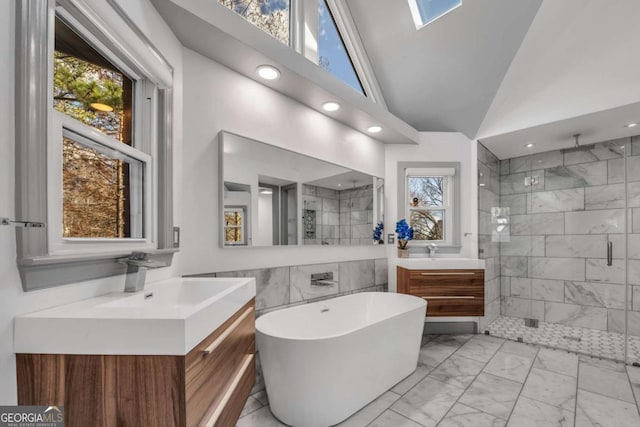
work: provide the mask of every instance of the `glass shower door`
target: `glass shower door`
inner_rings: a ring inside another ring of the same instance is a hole
[[[500,239],[502,317],[490,327],[490,332],[508,338],[620,361],[626,360],[626,352],[640,354],[640,147],[636,144],[635,156],[625,157],[634,147],[626,140],[612,140],[520,157],[501,162],[499,215],[495,215],[494,228],[501,219],[506,225]],[[629,235],[629,269],[627,265],[625,224],[628,215],[633,233]],[[627,346],[626,332],[627,327],[631,337]],[[628,270],[631,286],[626,285]]]
[[[627,216],[626,221],[628,233],[626,233],[626,277],[627,281],[625,326],[626,334],[626,362],[640,366],[640,136],[628,138],[625,144],[626,155],[625,160],[626,181],[625,179],[626,208]]]

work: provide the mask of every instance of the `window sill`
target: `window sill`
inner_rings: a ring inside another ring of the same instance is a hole
[[[126,274],[126,265],[117,260],[129,256],[132,251],[87,255],[67,255],[32,257],[17,260],[24,291],[29,291],[42,289],[67,284]],[[170,267],[174,253],[179,252],[179,247],[145,252],[161,257]]]
[[[437,254],[453,254],[460,253],[462,249],[462,245],[457,245],[437,245]],[[410,253],[421,253],[426,252],[427,246],[426,244],[424,245],[409,245],[408,248]]]

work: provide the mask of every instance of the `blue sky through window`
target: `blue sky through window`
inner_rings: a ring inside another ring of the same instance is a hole
[[[416,3],[423,26],[424,25],[436,19],[462,4],[462,0],[410,0]]]
[[[289,6],[289,0],[263,0],[259,2],[260,6],[261,12],[266,15],[278,10],[287,10],[288,12]]]
[[[358,78],[340,35],[326,4],[325,0],[318,0],[318,47],[319,65],[355,89],[355,90],[364,95],[364,91]]]

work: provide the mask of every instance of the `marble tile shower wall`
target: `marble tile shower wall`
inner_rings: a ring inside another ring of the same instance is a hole
[[[479,329],[483,330],[500,315],[500,262],[499,243],[492,240],[491,208],[499,206],[499,159],[479,142],[478,147],[478,190],[479,252],[479,258],[485,259],[485,315],[480,322]]]
[[[624,245],[624,145],[630,141],[626,138],[597,144],[591,150],[562,153],[560,150],[500,161],[500,206],[510,207],[510,242],[500,242],[502,314],[515,317],[530,317],[545,321],[620,333],[624,332],[625,280]],[[628,159],[628,198],[630,230],[629,239],[629,301],[629,333],[640,336],[640,137],[633,137],[631,147],[631,155]],[[606,266],[606,239],[612,240],[614,247],[613,267]],[[538,177],[538,184],[525,187],[525,177]]]
[[[303,208],[303,216],[309,215],[314,216],[315,227],[307,230],[305,221],[305,227],[303,231],[303,244],[357,245],[372,244],[373,220],[373,185],[369,185],[340,191],[312,185],[303,184],[302,188]]]
[[[372,244],[372,235],[374,227],[373,220],[373,184],[340,191],[340,225],[339,232],[341,245],[345,242],[348,238],[350,245],[367,245]]]
[[[223,272],[214,273],[205,276],[226,277],[256,277],[256,305],[257,317],[272,310],[358,292],[377,291],[386,293],[388,284],[388,274],[387,259],[371,259],[336,263],[318,264]],[[333,279],[337,284],[330,286],[311,286],[311,274],[322,273],[333,272]]]

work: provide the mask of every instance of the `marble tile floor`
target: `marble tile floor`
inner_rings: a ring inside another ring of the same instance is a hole
[[[497,426],[520,427],[569,426],[640,427],[640,368],[560,350],[556,350],[485,335],[424,336],[418,367],[416,371],[348,419],[339,425],[351,427],[365,426],[382,427],[472,427]],[[260,427],[283,426],[270,412],[264,390],[251,395],[236,427]]]
[[[537,344],[541,346],[566,350],[581,354],[619,361],[624,361],[624,352],[625,342],[623,334],[554,323],[540,322],[538,328],[525,327],[523,319],[505,316],[500,316],[486,328],[492,336],[517,341],[521,338],[524,343]],[[640,362],[640,337],[634,336],[629,336],[628,363]],[[566,338],[565,337],[579,338],[580,340]]]

